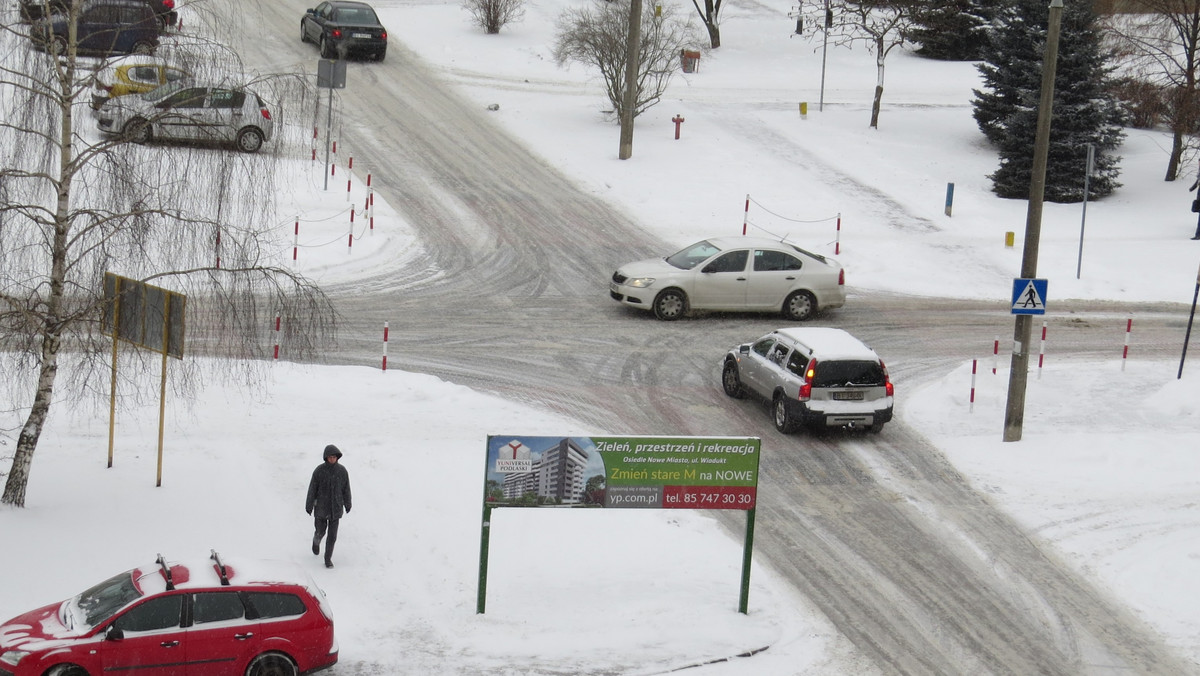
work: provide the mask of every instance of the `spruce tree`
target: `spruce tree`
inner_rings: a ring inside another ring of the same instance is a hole
[[[1103,49],[1095,15],[1087,3],[1066,2],[1062,17],[1044,199],[1051,202],[1077,202],[1083,199],[1087,144],[1095,146],[1095,162],[1089,184],[1089,199],[1106,196],[1118,188],[1119,157],[1110,153],[1123,141],[1123,112],[1106,87],[1112,73],[1108,53]],[[998,15],[983,63],[979,65],[986,90],[975,90],[974,116],[982,132],[1000,151],[1000,167],[991,176],[994,191],[1003,198],[1027,198],[1029,194],[1049,11],[1045,0],[1015,0]]]
[[[986,29],[995,13],[996,0],[921,0],[913,14],[914,28],[908,32],[907,39],[920,45],[916,52],[925,57],[942,60],[959,61],[977,60],[982,58],[988,37]]]

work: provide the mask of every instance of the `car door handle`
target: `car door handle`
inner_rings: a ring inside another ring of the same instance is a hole
[[[241,641],[246,640],[251,638],[255,635],[251,632],[252,633],[235,634],[234,638]]]
[[[793,276],[789,276],[784,278],[788,281],[794,281],[796,278]]]
[[[737,281],[746,281],[747,279],[747,278],[743,276],[744,277],[739,277],[738,276]]]
[[[178,647],[180,641],[176,640],[174,641],[164,641],[160,643],[160,647],[169,648]]]

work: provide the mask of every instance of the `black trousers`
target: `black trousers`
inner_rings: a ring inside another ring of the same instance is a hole
[[[339,523],[339,519],[325,519],[317,517],[314,519],[315,523],[314,545],[319,545],[321,539],[328,535],[326,541],[324,558],[326,562],[331,561],[338,533]]]

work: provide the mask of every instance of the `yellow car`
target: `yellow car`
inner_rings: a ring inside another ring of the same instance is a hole
[[[97,110],[110,98],[131,94],[148,92],[165,84],[188,79],[192,76],[187,71],[174,67],[155,57],[142,55],[132,55],[111,60],[96,73],[90,108]]]

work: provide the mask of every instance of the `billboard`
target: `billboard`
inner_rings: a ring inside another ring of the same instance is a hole
[[[485,507],[550,507],[722,509],[751,510],[756,505],[760,439],[747,437],[599,436],[588,437],[493,435],[488,438],[485,484]]]
[[[101,324],[102,333],[147,349],[182,359],[184,350],[186,296],[178,293],[106,272],[104,279],[103,295],[104,303]]]

